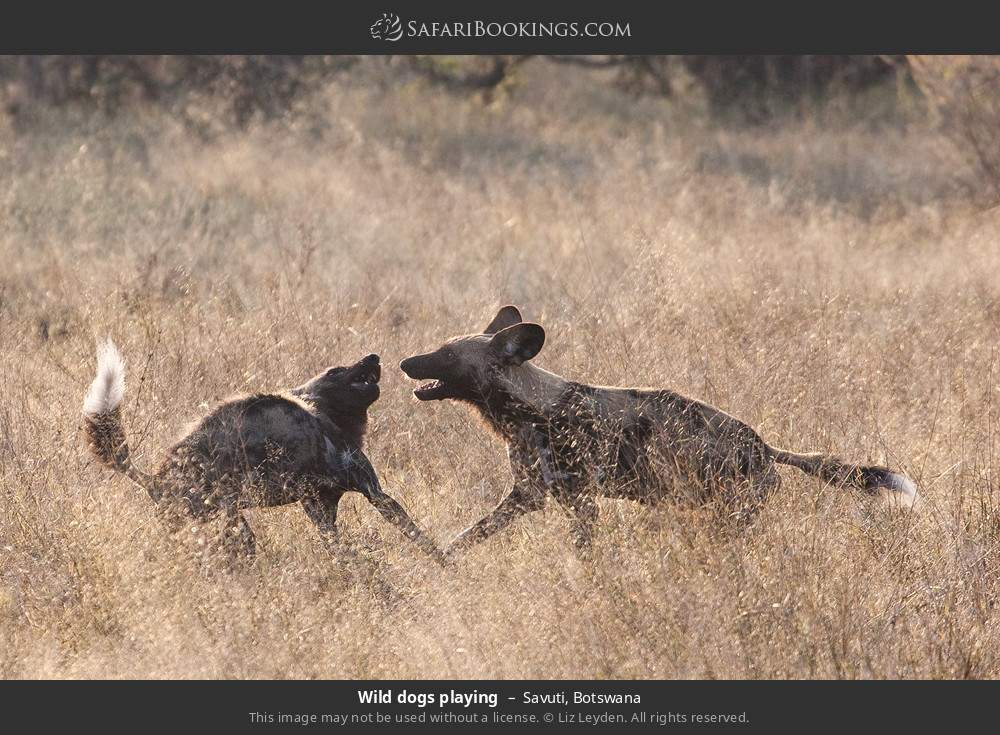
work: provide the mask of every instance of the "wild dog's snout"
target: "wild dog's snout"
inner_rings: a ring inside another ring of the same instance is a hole
[[[427,355],[416,355],[402,360],[399,364],[400,369],[409,377],[415,379],[430,377],[423,372],[426,371]]]
[[[378,355],[373,353],[366,356],[359,360],[351,370],[352,379],[356,379],[360,378],[363,382],[378,382],[381,376],[380,359]]]
[[[432,382],[418,387],[413,392],[416,397],[421,400],[437,400],[448,396],[449,371],[442,364],[440,352],[426,354],[413,356],[403,360],[400,364],[400,368],[410,379],[425,380],[431,380]]]
[[[377,396],[377,386],[381,377],[381,372],[380,359],[378,355],[373,353],[368,355],[361,359],[351,371],[351,381],[352,387],[363,387],[366,389],[371,389]]]

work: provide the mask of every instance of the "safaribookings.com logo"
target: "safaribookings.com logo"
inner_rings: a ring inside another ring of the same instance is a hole
[[[404,24],[395,13],[385,13],[369,28],[373,39],[394,42],[405,36],[409,38],[482,38],[513,37],[522,38],[631,37],[630,23],[620,21],[608,21],[494,22],[476,21],[426,22],[411,20]]]
[[[383,13],[381,18],[370,27],[370,31],[372,38],[376,40],[395,41],[399,40],[403,34],[403,28],[399,16],[391,13]]]

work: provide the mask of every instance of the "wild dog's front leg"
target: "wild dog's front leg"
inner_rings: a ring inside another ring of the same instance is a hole
[[[568,479],[567,475],[558,471],[553,462],[546,436],[540,431],[529,425],[522,431],[517,440],[508,446],[508,455],[514,480],[514,487],[492,512],[457,536],[444,552],[449,555],[478,543],[504,528],[520,516],[543,508],[546,496]]]
[[[304,511],[317,528],[325,544],[330,548],[339,546],[339,535],[337,525],[337,516],[339,503],[344,491],[330,490],[324,489],[307,494],[300,501]]]
[[[361,492],[384,518],[394,525],[424,552],[440,563],[444,563],[444,554],[418,527],[399,503],[383,491],[373,468],[363,453],[357,451],[352,454],[350,468],[351,486]]]
[[[559,486],[570,481],[571,477],[568,473],[560,471],[556,466],[547,435],[542,431],[530,426],[521,433],[521,445],[515,448],[509,448],[508,454],[515,477],[526,475],[536,472],[540,475],[541,481],[545,488],[550,492],[554,491]]]
[[[363,569],[370,566],[352,547],[341,541],[337,524],[338,507],[344,491],[327,487],[303,496],[300,502],[307,515],[316,526],[326,547],[331,554],[350,560]]]
[[[527,513],[539,510],[544,507],[545,495],[542,489],[530,483],[516,483],[512,490],[497,506],[494,510],[475,524],[458,535],[445,550],[446,556],[469,547],[485,539],[504,528],[517,518]]]
[[[337,516],[339,503],[344,493],[342,489],[327,486],[302,497],[301,503],[306,514],[315,524],[329,552],[342,562],[348,562],[344,567],[349,576],[374,589],[380,599],[390,600],[398,596],[392,587],[379,576],[378,567],[349,544],[341,541],[337,524]]]
[[[545,487],[561,505],[573,515],[572,534],[575,546],[581,549],[589,548],[592,544],[593,530],[598,517],[598,507],[594,499],[577,491],[576,487],[575,476],[570,473],[559,470],[556,466],[547,436],[540,431],[532,430],[526,438],[533,461],[532,468],[537,468]]]
[[[295,492],[308,518],[314,523],[327,550],[336,557],[353,563],[360,569],[365,570],[369,581],[374,578],[371,564],[348,543],[342,540],[337,523],[339,503],[347,490],[343,484],[328,477],[316,477],[304,476],[295,481]]]

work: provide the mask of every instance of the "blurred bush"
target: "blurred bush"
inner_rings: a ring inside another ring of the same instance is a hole
[[[555,56],[542,57],[553,63],[570,64],[594,70],[614,70],[611,83],[632,93],[670,97],[695,93],[705,97],[710,117],[752,124],[763,123],[778,115],[799,112],[832,97],[857,94],[888,83],[909,83],[908,70],[900,57],[832,55],[772,55],[744,56],[728,55],[648,56],[624,55],[594,56]],[[412,57],[414,67],[435,81],[457,89],[494,88],[508,81],[508,77],[526,57]]]
[[[358,63],[356,56],[72,56],[0,56],[0,88],[7,111],[15,113],[25,104],[64,105],[92,105],[112,115],[137,100],[169,106],[186,122],[208,135],[210,131],[205,105],[211,99],[220,124],[244,128],[255,119],[275,119],[286,113],[298,98]],[[609,82],[636,94],[671,96],[701,93],[712,117],[738,118],[743,123],[759,123],[808,102],[839,94],[854,94],[908,73],[908,66],[880,56],[787,55],[781,56],[547,56],[552,63],[572,64],[597,71],[612,70],[613,74],[595,75],[595,84]],[[396,59],[391,68],[403,78],[418,76],[456,91],[490,93],[509,83],[526,56],[415,56]]]
[[[690,73],[707,96],[710,111],[716,116],[739,114],[748,122],[763,122],[790,107],[795,108],[835,96],[857,94],[895,79],[899,71],[893,59],[879,56],[808,55],[753,56],[695,55],[681,57],[685,70]]]
[[[905,57],[849,56],[604,56],[447,55],[358,57],[346,56],[64,56],[0,56],[0,130],[21,134],[59,133],[68,125],[85,124],[105,147],[110,167],[123,150],[108,132],[107,119],[127,113],[131,127],[127,142],[135,151],[131,158],[148,167],[147,139],[160,134],[164,125],[208,143],[260,125],[279,124],[284,131],[322,140],[335,124],[338,112],[330,107],[340,88],[357,87],[378,95],[405,100],[404,107],[442,92],[484,108],[522,93],[538,100],[554,99],[555,86],[572,79],[570,94],[581,116],[610,109],[624,121],[635,121],[637,110],[664,123],[738,127],[772,125],[791,117],[821,126],[892,126],[911,118],[904,103],[919,96]],[[493,139],[467,142],[478,147],[496,145]]]
[[[980,196],[992,203],[1000,199],[1000,66],[1000,58],[991,56],[910,56],[907,60],[914,79],[937,112],[940,129],[952,142],[969,165],[973,175],[970,183]]]
[[[334,74],[350,68],[357,59],[350,57],[316,56],[231,56],[201,55],[172,56],[0,56],[0,93],[7,113],[16,117],[25,107],[74,105],[93,108],[112,115],[139,101],[170,108],[181,120],[206,137],[210,137],[217,127],[246,128],[253,119],[273,119],[285,115],[296,99],[325,82]]]

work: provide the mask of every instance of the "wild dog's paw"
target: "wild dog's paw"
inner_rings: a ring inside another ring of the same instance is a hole
[[[461,553],[468,544],[469,531],[464,531],[459,534],[443,549],[442,554],[443,563],[447,566],[454,566]]]
[[[442,567],[448,569],[454,569],[457,565],[458,555],[450,546],[440,551],[440,555],[435,557],[435,561]]]
[[[416,542],[421,549],[436,562],[444,567],[448,562],[447,550],[443,550],[434,542],[419,532],[414,531],[406,534],[411,540]]]
[[[452,559],[449,556],[446,550],[435,547],[435,552],[431,555],[435,562],[442,566],[448,566],[452,563]]]

